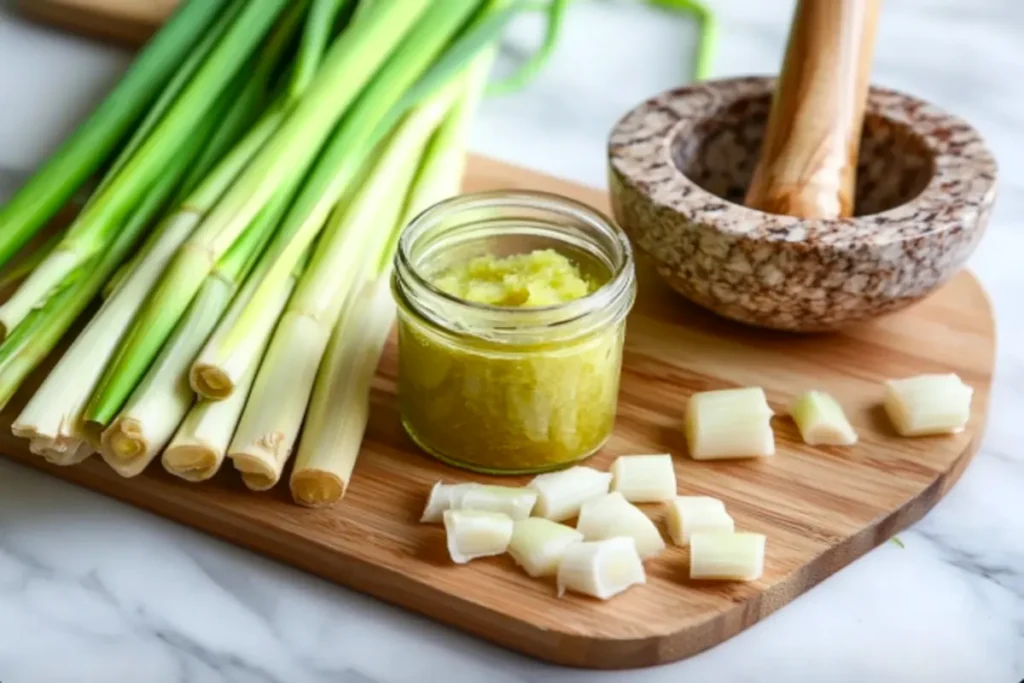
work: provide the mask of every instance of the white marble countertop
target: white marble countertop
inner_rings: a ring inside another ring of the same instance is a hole
[[[4,683],[238,682],[563,681],[859,683],[1016,683],[1024,675],[1024,454],[1015,449],[1024,436],[1024,268],[1020,266],[1024,248],[1024,126],[1024,5],[1016,0],[886,0],[881,23],[874,80],[924,97],[973,121],[987,137],[1001,164],[1001,198],[985,239],[972,261],[997,308],[1000,352],[990,422],[982,451],[949,496],[917,526],[900,535],[906,548],[887,543],[757,626],[706,653],[667,667],[619,674],[565,670],[524,658],[144,513],[6,462],[0,462],[0,680]],[[605,135],[616,118],[648,95],[685,81],[692,31],[686,23],[628,2],[576,2],[554,63],[526,93],[487,102],[474,136],[477,151],[603,187]],[[127,57],[115,49],[27,25],[0,7],[0,169],[32,168],[117,76]],[[722,27],[716,75],[775,72],[780,62],[791,5],[790,0],[717,0]],[[524,20],[510,36],[510,54],[535,44],[534,26]]]

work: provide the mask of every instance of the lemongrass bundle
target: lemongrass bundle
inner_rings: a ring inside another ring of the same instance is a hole
[[[105,369],[98,394],[90,403],[86,418],[99,424],[110,423],[163,345],[214,266],[266,204],[284,180],[294,174],[303,174],[333,127],[366,82],[428,5],[427,0],[393,0],[368,4],[331,47],[303,97],[288,109],[284,122],[220,200],[178,253],[133,321],[109,367]]]
[[[76,219],[61,242],[40,266],[25,280],[12,297],[0,306],[0,335],[10,334],[33,311],[45,303],[72,272],[101,252],[117,237],[117,229],[132,213],[141,199],[180,152],[181,148],[213,111],[223,92],[259,45],[287,4],[287,0],[262,0],[258,3],[245,3],[209,55],[146,139],[109,182],[105,183],[90,200]]]
[[[59,210],[102,165],[165,86],[177,67],[196,46],[223,12],[239,0],[193,0],[183,4],[138,55],[123,78],[94,111],[10,200],[0,207],[0,266],[5,265]]]

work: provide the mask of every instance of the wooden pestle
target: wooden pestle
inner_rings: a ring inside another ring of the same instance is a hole
[[[808,218],[832,218],[852,215],[855,194],[856,168],[876,30],[881,0],[799,0],[793,18],[782,72],[775,91],[759,163],[746,196],[745,205],[766,212]]]

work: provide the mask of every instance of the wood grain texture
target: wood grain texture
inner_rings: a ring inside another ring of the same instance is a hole
[[[530,579],[505,556],[456,567],[447,560],[442,528],[416,523],[430,486],[435,480],[525,482],[461,474],[418,453],[400,427],[395,396],[396,350],[392,338],[374,381],[371,422],[348,496],[332,510],[309,510],[292,505],[285,485],[267,494],[253,494],[228,470],[203,486],[184,483],[153,467],[136,479],[123,480],[96,458],[74,468],[60,469],[46,465],[10,434],[10,423],[41,376],[40,372],[0,416],[0,449],[11,458],[467,631],[511,649],[554,662],[589,668],[627,668],[670,662],[711,647],[760,620],[922,516],[955,482],[977,448],[985,423],[994,359],[994,331],[989,302],[975,279],[965,272],[926,301],[898,314],[832,336],[798,337],[738,326],[686,303],[640,262],[638,301],[629,320],[617,427],[610,444],[587,464],[604,469],[616,455],[639,452],[673,452],[681,492],[717,496],[725,501],[740,528],[769,536],[764,578],[748,584],[691,582],[687,578],[687,552],[674,547],[646,565],[650,581],[605,604],[577,596],[555,599],[553,583]],[[862,440],[856,448],[810,448],[801,443],[794,424],[782,416],[774,420],[779,454],[763,461],[697,462],[687,459],[681,427],[687,397],[695,391],[755,384],[763,386],[774,409],[781,414],[795,395],[811,387],[829,390],[843,403]],[[952,437],[908,440],[897,438],[880,408],[882,378],[953,370],[977,390],[967,431]],[[474,158],[469,165],[466,190],[537,189],[560,193],[607,211],[604,193],[486,159]],[[93,0],[58,0],[82,5]],[[660,523],[659,508],[648,507]]]
[[[772,213],[809,218],[833,218],[853,215],[858,151],[868,88],[876,29],[881,0],[800,0],[795,10],[783,67],[774,96],[761,156],[745,200],[749,207]]]
[[[0,449],[12,458],[464,630],[515,650],[561,664],[597,668],[638,667],[673,661],[715,645],[755,623],[922,516],[955,481],[977,447],[986,415],[994,353],[994,333],[989,304],[974,277],[965,273],[929,300],[900,314],[834,336],[796,337],[739,327],[684,302],[641,263],[639,299],[629,320],[617,427],[610,444],[587,464],[605,469],[616,455],[641,452],[673,452],[681,492],[723,498],[739,527],[769,536],[765,577],[750,584],[700,584],[687,580],[687,552],[674,547],[647,565],[649,583],[606,603],[574,596],[556,600],[552,582],[531,580],[505,556],[456,567],[447,559],[442,528],[416,523],[431,484],[438,480],[524,483],[526,478],[502,479],[465,475],[419,453],[400,428],[395,394],[396,349],[392,338],[374,383],[371,422],[348,496],[332,510],[308,510],[293,505],[283,484],[269,494],[252,494],[230,470],[201,486],[174,479],[155,466],[136,479],[123,480],[96,458],[74,468],[56,469],[31,454],[8,430],[26,391],[0,417]],[[813,388],[828,389],[843,403],[862,440],[856,448],[812,448],[802,445],[794,425],[784,417],[774,419],[779,454],[763,461],[697,462],[687,458],[681,427],[687,397],[694,391],[761,384],[779,415],[799,392]],[[955,371],[977,390],[968,431],[954,437],[907,440],[896,437],[880,409],[881,379],[937,371]],[[557,192],[607,210],[606,196],[600,192],[482,158],[471,160],[466,190],[521,188]],[[647,506],[660,524],[661,509]]]
[[[65,29],[133,46],[143,43],[178,4],[179,0],[15,0],[20,12],[33,19],[55,25]]]

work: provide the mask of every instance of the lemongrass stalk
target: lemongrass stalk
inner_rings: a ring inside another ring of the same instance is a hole
[[[43,449],[39,454],[43,456],[48,463],[53,465],[65,467],[72,466],[80,463],[92,456],[95,452],[93,448],[88,444],[84,443],[79,443],[76,448],[65,451],[55,451],[48,449]]]
[[[14,434],[28,438],[47,438],[58,444],[81,441],[89,437],[83,425],[86,406],[98,384],[104,369],[114,354],[125,331],[177,250],[189,236],[220,195],[263,144],[279,123],[280,116],[265,116],[227,156],[219,160],[215,169],[153,232],[152,245],[124,278],[122,287],[108,299],[52,370],[13,424]],[[220,133],[228,125],[236,136],[242,133],[239,123],[247,117],[233,114],[241,107],[234,107],[205,149],[215,144],[224,145],[229,141]],[[176,173],[173,164],[167,168],[159,186],[150,192],[148,202],[154,202],[162,197],[158,187],[173,183]],[[216,161],[200,152],[193,169],[207,167]],[[190,155],[182,152],[175,164],[189,165]],[[197,147],[203,146],[204,138],[197,130],[192,143]],[[99,430],[94,430],[93,439],[98,447]]]
[[[294,445],[323,356],[342,307],[357,308],[359,283],[365,275],[372,275],[379,248],[398,221],[407,192],[429,138],[458,92],[455,84],[406,119],[386,143],[370,175],[347,206],[336,210],[275,331],[228,453],[235,467],[243,473],[243,480],[251,489],[264,490],[277,482]],[[369,273],[360,265],[371,264]]]
[[[92,258],[70,274],[63,289],[50,299],[45,307],[33,311],[22,325],[0,345],[0,407],[6,406],[24,380],[43,360],[78,316],[95,296],[134,246],[162,202],[155,201],[151,212],[145,205],[122,229],[114,241],[105,252]]]
[[[4,264],[42,228],[104,162],[169,80],[174,72],[232,0],[194,0],[183,4],[139,54],[118,84],[92,113],[13,197],[0,208],[0,267]]]
[[[227,309],[240,284],[250,272],[258,254],[262,251],[278,223],[298,182],[297,177],[285,186],[229,251],[218,263],[217,268],[206,279],[173,333],[114,421],[103,432],[101,453],[105,461],[122,476],[129,477],[139,475],[167,444],[192,405],[194,397],[188,383],[188,368]]]
[[[280,108],[272,108],[263,117],[192,193],[181,204],[178,210],[189,223],[189,229],[168,260],[167,267],[160,270],[156,283],[147,289],[143,301],[133,306],[130,319],[117,329],[117,343],[107,357],[109,361],[105,364],[82,415],[87,431],[97,435],[113,418],[135,386],[141,374],[124,377],[111,370],[123,362],[122,357],[132,349],[128,344],[128,336],[147,305],[151,305],[155,292],[166,275],[166,270],[174,264],[181,249],[202,219],[272,135],[280,123],[283,112]],[[165,338],[161,338],[157,351]]]
[[[352,0],[314,0],[307,16],[303,35],[298,54],[295,60],[289,88],[292,98],[298,98],[312,82],[325,54],[333,32],[336,19]]]
[[[281,183],[292,174],[303,174],[330,130],[375,70],[429,5],[429,0],[394,0],[373,3],[332,46],[314,80],[304,95],[290,110],[282,126],[241,175],[173,260],[130,328],[111,365],[105,372],[100,394],[91,404],[87,418],[104,425],[112,419],[160,349],[218,259],[223,255]]]
[[[306,422],[305,433],[299,444],[296,464],[290,478],[290,489],[294,501],[301,505],[315,507],[331,505],[343,497],[351,477],[368,421],[370,409],[370,387],[384,346],[395,319],[395,305],[391,295],[389,277],[366,281],[353,303],[344,313],[336,327],[315,384]]]
[[[308,0],[304,0],[292,6],[277,25],[256,59],[252,73],[244,73],[239,94],[231,101],[228,111],[184,180],[178,196],[184,199],[195,189],[251,128],[261,113],[271,120],[270,126],[276,127],[283,118],[283,107],[288,103],[281,98],[269,111],[264,112],[270,96],[271,83],[284,55]],[[122,265],[114,276],[104,287],[102,297],[108,299],[141,259],[145,258],[158,236],[153,234],[131,260]],[[265,121],[261,126],[268,136],[271,129]],[[259,147],[267,138],[258,133]],[[254,155],[256,146],[249,150]]]
[[[100,251],[108,244],[144,194],[156,181],[199,125],[211,115],[223,91],[260,43],[286,5],[288,0],[263,0],[257,3],[246,3],[215,48],[145,141],[117,174],[85,206],[61,243],[47,259],[0,308],[0,333],[9,334],[30,312],[44,303],[69,273]]]
[[[133,130],[127,142],[120,150],[95,191],[94,196],[100,195],[137,152],[200,68],[213,49],[242,9],[243,3],[233,2],[217,19],[191,51],[145,114],[141,121]]]
[[[343,193],[356,179],[379,140],[376,135],[383,121],[389,121],[406,93],[436,60],[450,40],[457,33],[478,3],[444,3],[424,17],[373,80],[345,118],[323,152],[303,191],[297,199],[271,249],[276,263],[267,274],[261,290],[257,291],[231,331],[221,339],[213,361],[222,363],[245,338],[248,330],[257,316],[262,298],[290,273],[295,263],[319,232],[332,209]],[[365,14],[373,11],[375,4],[363,6]],[[352,22],[356,28],[360,22],[360,12]]]
[[[231,281],[215,273],[208,277],[172,336],[120,414],[102,434],[101,456],[120,476],[129,477],[139,475],[171,436],[190,405],[193,397],[184,376],[174,377],[173,368],[186,366],[191,357],[205,339],[203,333],[213,327],[227,306],[234,291]]]
[[[104,254],[95,257],[78,268],[63,282],[61,290],[44,306],[33,311],[19,328],[0,344],[0,408],[7,403],[27,376],[53,348],[64,333],[95,296],[162,209],[175,190],[189,163],[196,154],[213,122],[199,128],[189,146],[180,151],[179,157],[165,169],[165,173],[151,189],[116,239]],[[68,387],[57,384],[54,391],[67,392]]]
[[[215,475],[223,463],[231,440],[247,400],[259,366],[259,359],[265,351],[273,330],[294,288],[296,277],[288,279],[283,287],[268,300],[264,308],[265,314],[253,331],[254,337],[262,342],[253,354],[257,357],[240,381],[236,390],[225,400],[199,400],[192,407],[162,456],[162,463],[165,470],[174,475],[193,482],[204,481]]]
[[[326,506],[337,502],[345,493],[353,471],[369,416],[369,388],[396,312],[388,288],[391,261],[398,234],[408,221],[428,206],[458,193],[464,171],[465,150],[468,145],[473,113],[479,104],[494,55],[493,49],[475,58],[464,78],[459,80],[460,95],[432,137],[407,197],[403,215],[389,224],[394,226],[384,240],[379,265],[352,306],[346,309],[333,334],[329,349],[318,374],[297,458],[290,479],[293,501],[305,506]]]

